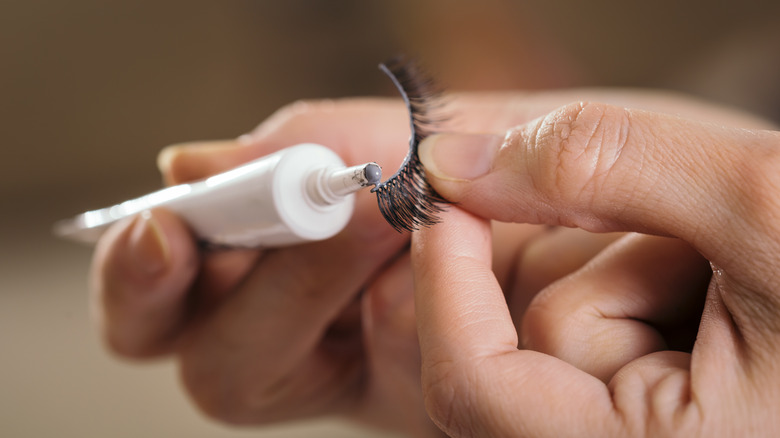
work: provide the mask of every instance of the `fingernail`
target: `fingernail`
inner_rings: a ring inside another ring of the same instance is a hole
[[[168,244],[162,229],[159,223],[149,211],[145,211],[137,217],[132,229],[129,239],[129,254],[136,270],[143,275],[151,277],[158,275],[165,271],[169,265],[170,253]]]
[[[466,181],[475,179],[488,173],[492,168],[494,159],[503,141],[503,137],[491,134],[438,134],[424,138],[419,147],[419,157],[427,172],[441,179],[457,181]]]

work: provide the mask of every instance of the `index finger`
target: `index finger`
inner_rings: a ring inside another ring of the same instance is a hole
[[[237,166],[251,160],[300,143],[318,143],[332,149],[349,165],[372,161],[391,168],[400,164],[406,152],[408,132],[404,129],[408,123],[408,117],[400,100],[357,98],[335,101],[300,101],[283,107],[262,123],[252,133],[241,136],[235,140],[212,142],[199,142],[169,146],[159,154],[158,166],[169,183],[178,183],[200,179]]]

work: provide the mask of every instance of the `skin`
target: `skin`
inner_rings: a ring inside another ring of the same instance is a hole
[[[550,138],[525,135],[550,120],[576,120],[579,113],[564,104],[584,98],[613,104],[603,111],[632,107],[672,113],[652,127],[678,125],[671,135],[689,128],[710,140],[727,131],[733,135],[715,145],[748,139],[755,144],[776,141],[764,122],[747,115],[667,94],[577,90],[565,93],[456,95],[450,105],[459,132],[524,133],[508,137],[488,173],[473,179],[432,177],[437,188],[459,206],[450,208],[443,223],[410,236],[398,234],[384,222],[370,193],[359,193],[354,217],[343,233],[327,241],[279,249],[199,253],[185,224],[168,211],[156,210],[115,226],[100,240],[91,270],[93,307],[108,347],[120,356],[141,360],[172,354],[179,364],[184,387],[204,414],[232,424],[262,424],[323,415],[341,415],[363,423],[416,436],[470,436],[564,436],[592,430],[594,436],[643,431],[673,432],[672,425],[695,429],[711,418],[693,392],[717,375],[708,409],[722,408],[745,376],[765,376],[735,368],[777,350],[769,340],[741,349],[739,342],[758,340],[760,330],[717,292],[750,277],[749,290],[769,290],[773,266],[757,264],[744,255],[774,248],[758,246],[771,230],[771,200],[764,195],[757,206],[749,203],[769,182],[741,193],[730,199],[747,213],[735,229],[725,197],[735,179],[719,180],[732,154],[695,167],[704,179],[685,192],[689,176],[662,172],[659,160],[638,175],[660,186],[642,192],[643,205],[618,189],[637,168],[619,168],[623,176],[592,184],[588,165],[603,163],[582,153],[550,155],[561,143],[552,128]],[[407,121],[403,106],[395,100],[356,99],[339,101],[300,102],[282,109],[251,133],[234,140],[167,147],[158,162],[168,184],[200,179],[286,146],[308,141],[329,145],[350,165],[373,160],[392,169],[405,153]],[[691,349],[690,320],[698,321],[710,272],[699,252],[720,266],[719,289],[708,294],[703,321],[722,321],[698,339],[693,354],[666,351],[669,345]],[[765,424],[770,419],[744,407],[771,401],[772,392],[756,383],[735,393],[749,398],[737,406],[745,419]],[[637,231],[682,239],[630,234],[603,250],[620,236],[606,231]],[[572,177],[561,185],[544,183],[563,169]],[[682,121],[681,114],[717,122],[718,126]],[[637,163],[652,163],[640,154],[651,149],[636,148]],[[649,388],[662,388],[658,397],[643,397]],[[726,167],[734,178],[753,174]],[[725,150],[745,159],[736,143]],[[654,399],[661,413],[642,408]],[[698,359],[701,342],[713,349]],[[693,386],[691,374],[708,370]],[[608,154],[613,143],[593,148]],[[771,359],[756,368],[771,372]],[[549,140],[543,144],[524,141],[531,138]],[[738,317],[730,327],[721,320]],[[589,132],[586,125],[571,132]],[[772,148],[761,147],[767,158]]]

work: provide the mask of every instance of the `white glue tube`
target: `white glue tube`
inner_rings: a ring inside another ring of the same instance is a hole
[[[342,230],[350,219],[354,208],[354,193],[365,187],[376,185],[381,181],[381,168],[373,162],[347,168],[340,157],[330,149],[316,144],[302,144],[284,149],[236,168],[195,183],[173,186],[114,206],[87,212],[55,224],[54,232],[58,236],[93,244],[109,226],[119,220],[153,208],[162,207],[179,215],[201,241],[218,246],[237,247],[274,247],[327,239]]]

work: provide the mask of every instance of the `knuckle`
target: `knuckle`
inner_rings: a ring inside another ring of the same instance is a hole
[[[533,129],[528,140],[530,147],[529,153],[534,155],[534,168],[529,170],[535,186],[549,197],[554,201],[586,203],[613,172],[616,163],[627,141],[631,127],[629,113],[626,109],[605,104],[579,102],[564,106],[541,119]]]

